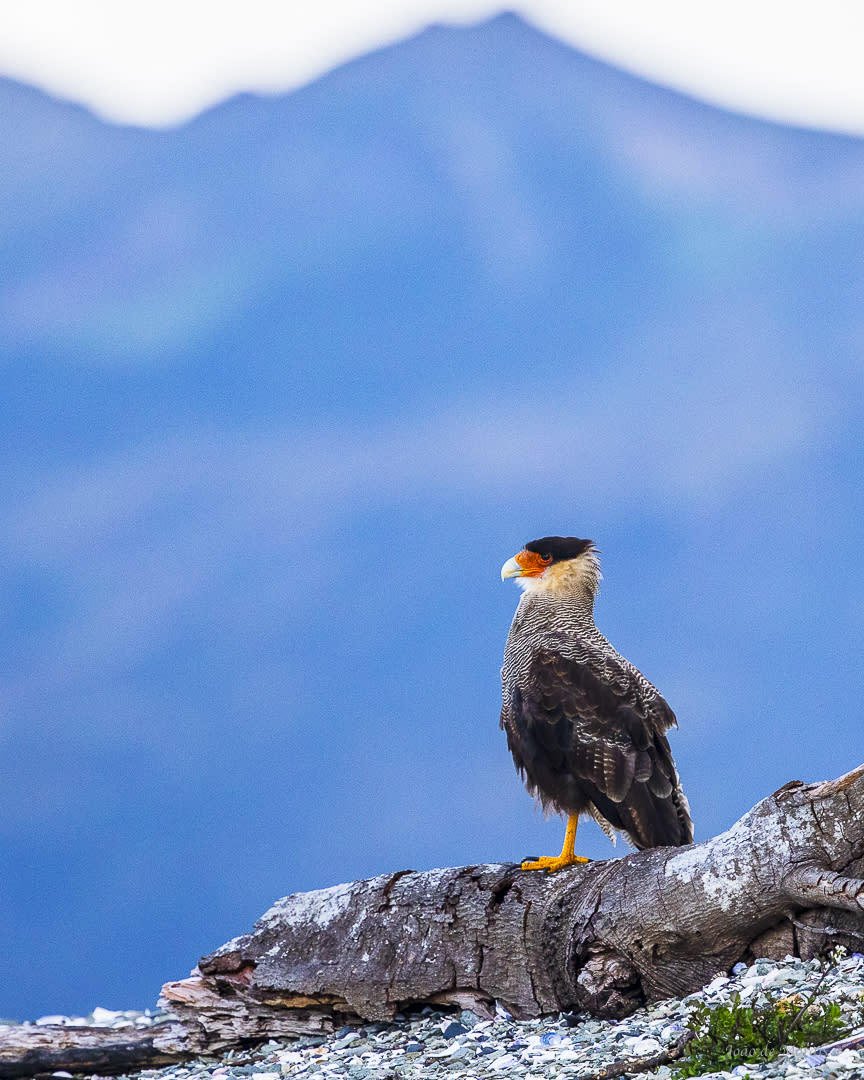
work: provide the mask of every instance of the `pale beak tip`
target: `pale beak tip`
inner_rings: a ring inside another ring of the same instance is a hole
[[[515,557],[508,560],[501,568],[501,580],[503,581],[511,577],[522,576],[523,570],[517,561]]]

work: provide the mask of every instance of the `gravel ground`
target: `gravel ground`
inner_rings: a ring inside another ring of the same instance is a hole
[[[701,1000],[713,1005],[729,1000],[737,990],[745,1001],[763,991],[779,996],[811,992],[821,976],[820,962],[789,959],[781,962],[758,960],[749,968],[739,964],[731,977],[718,977],[697,994],[682,1000],[672,999],[644,1008],[621,1022],[600,1021],[586,1016],[554,1016],[532,1021],[515,1021],[499,1008],[495,1020],[482,1020],[470,1013],[446,1015],[429,1009],[390,1024],[375,1023],[340,1030],[326,1039],[308,1037],[264,1043],[253,1051],[231,1051],[223,1056],[134,1074],[140,1080],[278,1080],[289,1077],[346,1078],[350,1080],[396,1080],[418,1078],[449,1080],[508,1080],[547,1080],[584,1077],[620,1059],[651,1055],[679,1039],[691,1004]],[[823,1051],[810,1048],[790,1051],[770,1063],[738,1065],[732,1072],[709,1073],[710,1077],[790,1078],[836,1078],[864,1080],[864,1049]],[[826,998],[842,1002],[850,1018],[859,1016],[864,993],[864,957],[857,954],[836,964],[821,986]],[[87,1021],[113,1026],[144,1026],[159,1015],[98,1011]],[[668,1078],[674,1070],[663,1065],[652,1073],[627,1074]]]

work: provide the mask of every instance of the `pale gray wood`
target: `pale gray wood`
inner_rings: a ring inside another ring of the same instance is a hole
[[[740,960],[793,953],[808,958],[840,943],[859,951],[864,934],[864,764],[837,780],[815,784],[790,783],[757,805],[726,832],[709,841],[680,848],[656,848],[547,875],[510,864],[399,872],[281,899],[246,933],[203,958],[192,976],[162,987],[170,1019],[142,1032],[24,1026],[0,1029],[0,1078],[62,1069],[109,1072],[223,1049],[260,1038],[327,1033],[345,1022],[391,1019],[401,1011],[425,1004],[448,1004],[490,1016],[497,1002],[519,1019],[562,1010],[620,1018],[647,1002],[693,992]]]
[[[836,781],[807,785],[794,781],[757,805],[728,831],[704,843],[678,848],[656,848],[547,875],[508,864],[398,873],[280,899],[251,930],[200,961],[200,984],[251,1001],[289,1002],[292,995],[307,995],[336,1017],[386,1019],[411,1006],[456,995],[484,1010],[497,1001],[518,1018],[559,1010],[587,1010],[605,1016],[623,1016],[647,1001],[691,993],[738,961],[772,949],[812,955],[835,943],[855,944],[864,932],[864,883],[859,876],[864,848],[864,770],[864,765]]]
[[[0,1027],[0,1077],[5,1078],[64,1070],[74,1072],[103,1072],[107,1074],[178,1061],[204,1049],[202,1044],[195,1045],[185,1027],[173,1020],[143,1029],[116,1029],[110,1028],[28,1024]]]

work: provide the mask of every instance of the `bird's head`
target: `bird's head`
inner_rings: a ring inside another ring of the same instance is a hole
[[[549,536],[527,543],[521,551],[503,565],[501,572],[502,580],[513,577],[517,578],[519,586],[526,592],[540,592],[587,596],[591,600],[596,594],[601,576],[597,550],[592,541],[573,537]]]

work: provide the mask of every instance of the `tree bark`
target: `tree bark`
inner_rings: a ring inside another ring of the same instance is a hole
[[[344,1023],[390,1019],[415,1005],[454,1005],[488,1015],[498,1003],[518,1019],[559,1011],[588,1011],[604,1017],[623,1017],[649,1001],[692,993],[740,960],[791,953],[808,958],[840,943],[860,952],[864,932],[864,765],[835,781],[806,785],[794,780],[757,805],[726,832],[706,842],[681,848],[657,848],[547,874],[505,863],[418,872],[409,870],[281,899],[246,933],[204,957],[191,977],[163,986],[163,999],[171,1013],[165,1033],[152,1039],[154,1053],[188,1055],[219,1050],[264,1038],[330,1031]],[[0,1031],[0,1077],[45,1071],[15,1056],[15,1034],[33,1027]],[[83,1029],[64,1028],[67,1039]]]

